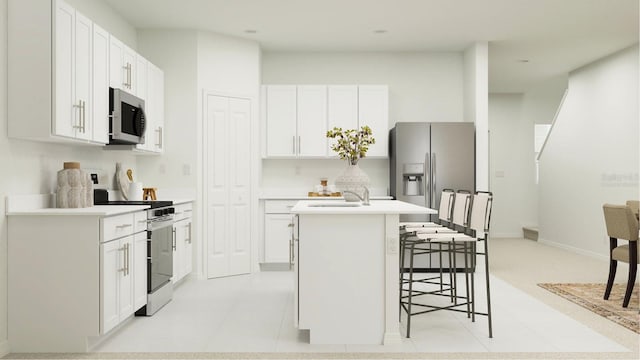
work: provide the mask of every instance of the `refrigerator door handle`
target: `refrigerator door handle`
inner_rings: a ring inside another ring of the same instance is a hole
[[[423,177],[425,190],[424,188],[425,204],[426,208],[431,206],[430,196],[431,192],[431,185],[430,178],[431,174],[430,167],[430,155],[428,151],[425,155],[424,171],[424,175]]]
[[[436,168],[437,170],[436,163],[436,153],[432,153],[431,169],[432,169],[431,173],[432,179],[432,187],[431,185],[432,192],[431,196],[433,200],[433,204],[435,208],[436,190]]]

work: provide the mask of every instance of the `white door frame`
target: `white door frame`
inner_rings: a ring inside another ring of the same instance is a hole
[[[200,223],[197,227],[199,233],[197,238],[201,240],[197,242],[198,266],[199,278],[208,278],[208,270],[207,258],[208,250],[208,228],[205,223],[208,218],[206,176],[208,168],[207,160],[204,154],[208,127],[206,120],[206,96],[217,96],[241,99],[250,101],[251,115],[250,123],[251,129],[249,145],[251,155],[249,172],[250,176],[250,217],[249,221],[250,227],[250,243],[251,273],[259,271],[258,254],[258,235],[257,231],[258,225],[258,192],[260,168],[260,135],[258,97],[244,94],[237,94],[205,89],[203,89],[200,98],[200,111],[197,131],[201,134],[197,137],[198,145],[197,161],[200,165],[197,174],[197,198],[196,207],[199,214]]]

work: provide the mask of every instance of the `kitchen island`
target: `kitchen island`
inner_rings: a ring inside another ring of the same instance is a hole
[[[400,214],[436,214],[435,210],[395,200],[373,200],[370,205],[331,201],[299,201],[290,213],[298,215],[294,230],[296,259],[295,266],[294,322],[298,329],[310,330],[310,344],[398,344],[401,340],[399,329],[399,236],[398,227]]]

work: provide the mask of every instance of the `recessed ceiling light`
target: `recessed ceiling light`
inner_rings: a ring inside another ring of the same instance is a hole
[[[256,34],[258,31],[254,29],[248,29],[243,31],[246,33],[249,34]]]
[[[387,30],[383,29],[380,29],[372,31],[376,34],[382,34],[387,33]]]

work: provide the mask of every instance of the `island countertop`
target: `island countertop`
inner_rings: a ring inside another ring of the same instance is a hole
[[[369,205],[362,205],[358,202],[351,202],[331,200],[332,201],[314,200],[308,200],[306,201],[299,201],[291,210],[291,214],[304,214],[308,215],[315,214],[321,215],[338,214],[358,215],[359,214],[365,215],[384,214],[437,214],[436,210],[405,202],[396,200],[371,200]]]

